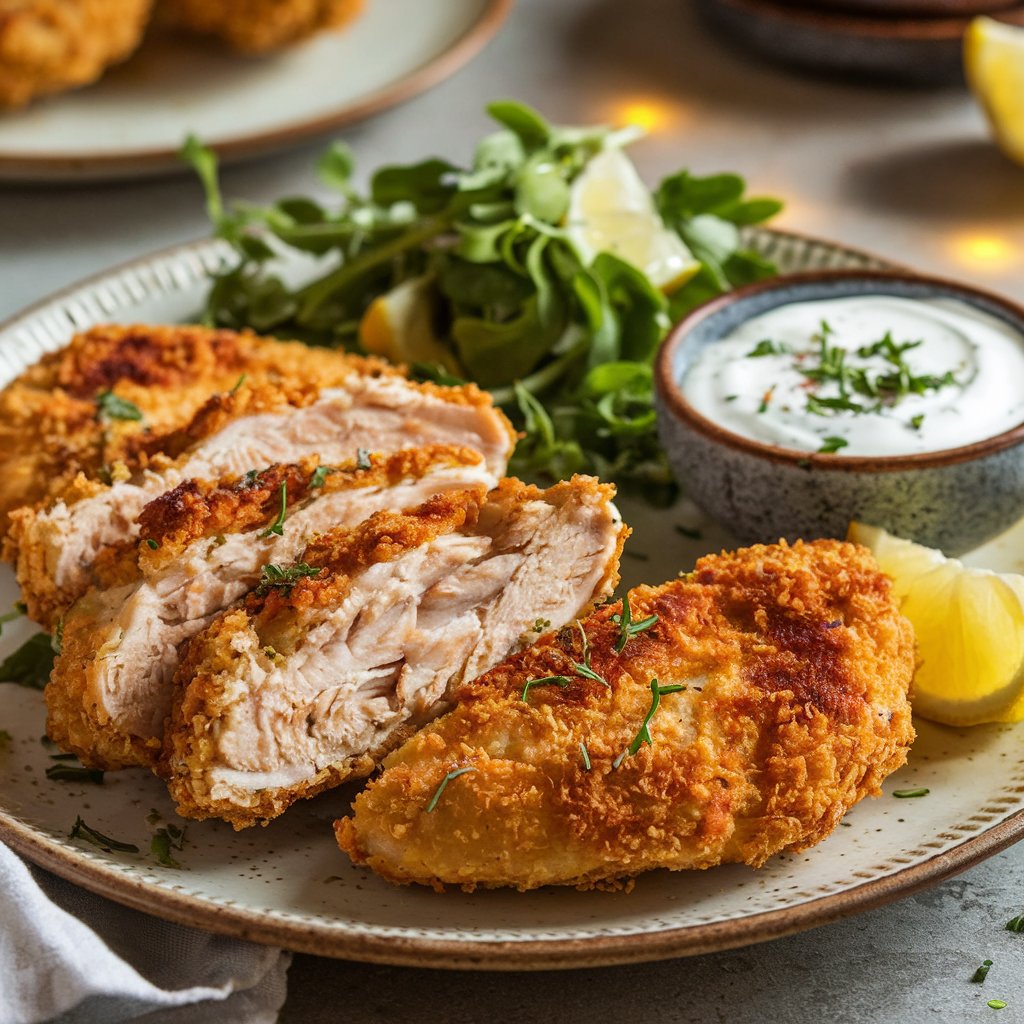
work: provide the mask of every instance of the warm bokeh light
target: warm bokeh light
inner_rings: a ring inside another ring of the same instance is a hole
[[[989,233],[968,233],[953,236],[950,247],[953,255],[963,266],[990,269],[1002,269],[1012,266],[1022,259],[1022,244],[1016,244],[1005,236]]]
[[[681,108],[670,101],[651,97],[631,97],[613,105],[607,120],[616,126],[633,125],[641,128],[650,135],[665,131],[677,124],[681,117]]]

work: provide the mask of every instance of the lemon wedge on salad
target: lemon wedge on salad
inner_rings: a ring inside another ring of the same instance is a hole
[[[1024,29],[985,17],[977,17],[970,24],[964,36],[964,67],[969,86],[986,113],[997,141],[1007,156],[1024,165]]]
[[[847,538],[870,548],[882,570],[893,578],[895,595],[916,633],[918,666],[912,689],[913,712],[934,721],[957,726],[1024,720],[1024,577],[1014,574],[1002,574],[970,567],[937,551],[894,536],[881,529],[852,522]]]
[[[598,153],[590,159],[571,186],[566,228],[568,237],[587,265],[601,252],[611,253],[638,268],[663,292],[670,293],[684,284],[700,270],[701,266],[677,233],[666,227],[655,206],[653,198],[631,161],[621,149],[609,148]]]
[[[416,363],[437,364],[452,373],[462,373],[453,355],[434,331],[437,302],[433,279],[427,274],[407,280],[376,298],[367,308],[358,326],[358,341],[366,352],[383,357],[394,363]]]

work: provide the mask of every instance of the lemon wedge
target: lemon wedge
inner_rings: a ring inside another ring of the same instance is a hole
[[[360,344],[366,352],[381,356],[395,363],[418,363],[438,364],[451,373],[461,374],[461,370],[453,354],[436,334],[434,328],[437,301],[432,278],[427,274],[405,281],[376,299],[368,306],[359,324],[358,337]]]
[[[630,160],[621,149],[611,148],[595,154],[572,184],[567,219],[567,234],[584,262],[589,265],[600,252],[609,252],[638,268],[663,292],[670,293],[692,278],[700,269],[701,265],[677,234],[665,226],[655,206],[652,196]]]
[[[964,67],[969,86],[986,113],[997,142],[1008,157],[1024,166],[1024,28],[1014,26],[986,17],[976,17],[970,24],[964,36]]]
[[[918,661],[912,692],[914,712],[930,720],[957,726],[1024,720],[1024,577],[970,568],[938,551],[898,538],[879,528],[852,523],[847,537],[871,549],[882,570],[894,579],[894,593],[916,634]]]

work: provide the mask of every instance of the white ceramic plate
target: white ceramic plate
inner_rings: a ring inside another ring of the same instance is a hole
[[[857,805],[829,840],[804,854],[779,856],[758,872],[739,865],[685,873],[657,872],[641,877],[631,895],[551,889],[524,894],[507,892],[447,893],[394,888],[350,864],[334,844],[329,823],[344,812],[354,790],[338,790],[294,807],[266,828],[235,833],[224,823],[189,823],[181,870],[163,867],[148,853],[154,810],[164,822],[176,820],[162,783],[140,771],[108,773],[102,787],[47,781],[50,750],[41,742],[45,714],[39,692],[0,684],[0,727],[13,737],[0,754],[0,838],[28,858],[85,887],[162,917],[317,954],[420,966],[509,969],[594,965],[684,955],[768,939],[884,903],[961,870],[1024,836],[1024,747],[1020,728],[990,727],[959,731],[922,723],[908,765],[885,783],[886,795]],[[206,272],[216,267],[225,250],[214,242],[159,254],[72,289],[0,327],[0,385],[43,353],[64,345],[72,331],[100,321],[170,321],[188,319],[200,306]],[[705,551],[730,544],[729,538],[684,503],[666,513],[622,502],[624,515],[636,528],[624,558],[625,583],[661,582]],[[751,243],[778,260],[783,270],[879,266],[880,260],[829,244],[769,231],[754,231]],[[972,556],[973,563],[1021,571],[1024,525]],[[108,853],[67,837],[77,815],[106,835],[138,845],[139,855]],[[34,631],[22,620],[3,628],[1,658]],[[17,597],[12,575],[0,569],[0,609]],[[929,787],[925,799],[894,799],[893,789]],[[688,541],[675,527],[698,528],[701,537]]]
[[[0,114],[0,180],[80,180],[147,175],[178,167],[176,153],[190,131],[215,148],[225,161],[270,151],[368,116],[421,92],[461,67],[499,29],[513,0],[365,0],[365,8],[351,24],[274,55],[247,58],[207,40],[153,31],[130,61],[108,71],[96,85],[35,103],[23,111]]]

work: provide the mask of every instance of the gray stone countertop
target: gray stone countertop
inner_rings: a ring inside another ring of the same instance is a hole
[[[988,141],[982,116],[962,90],[917,91],[817,80],[780,71],[732,50],[708,33],[684,0],[520,0],[503,31],[474,62],[431,92],[344,133],[364,168],[432,153],[465,157],[487,124],[481,108],[489,98],[516,97],[535,104],[557,121],[644,119],[653,131],[633,152],[648,181],[682,166],[700,173],[731,169],[746,176],[753,192],[784,197],[789,204],[778,225],[875,250],[889,258],[1024,297],[1024,172],[1007,162]],[[296,957],[283,1024],[353,1021],[580,1022],[615,1021],[803,1024],[809,1022],[1024,1021],[1024,937],[1002,930],[1007,919],[1024,911],[1024,843],[931,890],[881,909],[767,945],[665,963],[534,975],[420,971]],[[202,236],[206,229],[198,188],[187,176],[86,187],[0,186],[0,318],[88,274],[164,246]],[[316,190],[310,166],[319,144],[227,170],[225,193],[257,200]],[[996,962],[985,985],[970,984],[971,973],[986,956]],[[1008,1004],[1000,1011],[985,1005],[996,996]]]

